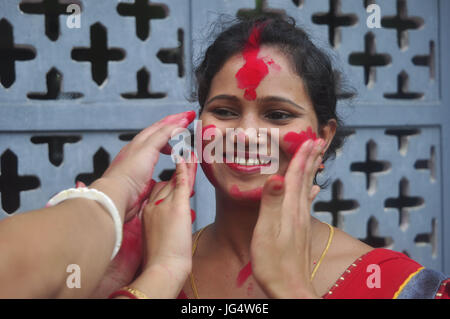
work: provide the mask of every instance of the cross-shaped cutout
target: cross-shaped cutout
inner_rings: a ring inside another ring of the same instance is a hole
[[[431,224],[431,232],[429,233],[421,233],[417,234],[414,240],[417,246],[418,245],[431,245],[432,251],[432,255],[434,258],[437,254],[437,249],[438,245],[437,238],[437,220],[433,217]]]
[[[355,210],[360,206],[356,200],[349,200],[343,199],[343,184],[339,179],[332,183],[332,196],[331,200],[327,202],[321,201],[315,203],[314,208],[314,212],[327,212],[331,214],[332,218],[332,225],[336,227],[343,228],[343,219],[342,212]]]
[[[403,70],[399,74],[397,78],[397,92],[391,93],[386,93],[385,92],[384,97],[388,99],[419,99],[423,97],[425,93],[415,92],[410,92],[409,89],[409,77],[407,73]]]
[[[398,141],[398,148],[399,152],[403,155],[406,155],[408,146],[408,142],[411,136],[419,135],[421,133],[420,129],[412,128],[409,128],[405,129],[387,129],[385,132],[386,135],[389,135],[396,136]]]
[[[375,248],[386,248],[390,247],[393,243],[393,241],[392,237],[386,236],[388,237],[383,237],[379,236],[379,224],[377,220],[374,216],[371,216],[368,221],[367,224],[367,234],[366,238],[360,240],[365,243]]]
[[[101,177],[108,167],[110,163],[110,157],[109,153],[105,151],[101,146],[98,151],[94,154],[93,161],[93,165],[94,169],[92,173],[82,173],[77,176],[74,183],[78,181],[82,182],[88,186],[97,179]]]
[[[33,2],[23,1],[18,5],[21,11],[27,14],[41,14],[45,16],[45,33],[51,41],[56,41],[58,38],[60,33],[59,16],[62,15],[68,15],[72,13],[67,12],[67,7],[71,4],[75,3],[81,7],[79,1],[70,0],[70,2],[64,3],[60,3],[60,0],[44,0],[41,2]]]
[[[435,45],[434,41],[430,41],[429,47],[430,46],[428,55],[417,55],[412,58],[412,63],[415,65],[420,66],[424,66],[429,68],[429,75],[431,80],[435,80]]]
[[[164,4],[160,3],[156,3],[150,4],[148,0],[135,0],[135,3],[119,3],[117,6],[117,11],[119,15],[124,16],[135,17],[136,23],[136,34],[138,38],[144,41],[149,37],[150,31],[150,19],[163,19],[167,17],[169,12],[168,7]]]
[[[237,13],[237,16],[241,18],[252,18],[257,17],[263,14],[264,14],[268,16],[274,15],[272,16],[277,16],[281,14],[284,14],[285,12],[284,10],[269,8],[267,4],[267,0],[255,0],[255,8],[253,9],[239,9]]]
[[[413,197],[409,196],[409,181],[405,178],[401,178],[399,185],[399,197],[395,198],[389,198],[385,200],[385,208],[393,208],[398,209],[399,213],[399,226],[403,231],[408,227],[409,223],[409,210],[412,208],[417,208],[424,204],[424,200],[422,197],[414,196]]]
[[[119,135],[119,139],[122,141],[131,141],[139,132],[137,131],[135,132],[124,133]]]
[[[18,157],[10,150],[8,149],[2,154],[0,164],[1,168],[0,183],[0,190],[2,202],[2,208],[6,213],[11,214],[15,212],[20,206],[20,192],[35,189],[40,187],[40,180],[35,176],[30,175],[24,176],[18,176]]]
[[[178,29],[177,34],[179,45],[174,48],[163,48],[158,51],[157,56],[160,61],[164,63],[172,63],[177,64],[178,68],[178,75],[180,78],[184,76],[184,33],[182,29]]]
[[[350,165],[350,170],[353,172],[360,172],[366,174],[366,187],[369,194],[373,194],[376,190],[376,174],[382,173],[387,171],[391,166],[389,162],[385,161],[380,161],[376,160],[377,152],[377,145],[373,140],[369,140],[366,146],[366,162],[355,162]]]
[[[48,144],[49,160],[54,166],[60,166],[63,161],[64,157],[64,153],[63,148],[65,143],[75,143],[81,140],[81,136],[31,136],[31,142],[35,144],[41,144],[46,143]]]
[[[5,19],[1,19],[0,22],[0,82],[5,88],[9,88],[15,81],[16,77],[15,68],[15,61],[23,61],[30,60],[34,59],[36,55],[33,47],[21,45],[17,46],[14,44],[13,33],[13,28],[11,24]]]
[[[137,72],[137,92],[129,93],[125,93],[121,94],[122,97],[128,99],[156,99],[163,98],[167,96],[167,94],[162,92],[149,92],[150,84],[150,74],[144,67]]]
[[[374,0],[364,0],[364,8],[366,8],[370,5],[375,4],[376,1]]]
[[[175,171],[175,169],[164,169],[158,176],[161,181],[169,181],[174,173]]]
[[[91,26],[90,30],[91,48],[74,48],[71,53],[72,59],[81,62],[91,62],[92,78],[99,86],[106,80],[108,73],[108,61],[119,61],[124,59],[125,55],[124,49],[116,48],[107,49],[107,32],[105,27],[101,23],[97,22]]]
[[[430,170],[430,177],[432,181],[435,181],[436,177],[436,153],[435,146],[431,146],[430,153],[430,158],[428,159],[421,159],[416,161],[414,165],[414,168],[419,170],[423,170],[427,169]]]
[[[341,42],[341,27],[346,27],[354,25],[358,22],[358,17],[354,14],[342,14],[341,9],[341,0],[329,0],[329,12],[323,12],[317,13],[312,15],[312,22],[316,24],[323,25],[328,25],[329,43],[335,48],[337,48]]]
[[[415,16],[410,18],[407,13],[407,7],[406,0],[397,0],[396,4],[397,8],[397,14],[394,16],[386,16],[381,19],[381,23],[382,27],[386,28],[397,29],[397,39],[399,48],[403,50],[407,48],[409,43],[408,38],[408,30],[418,29],[424,25],[424,20],[420,17]]]
[[[301,8],[303,6],[304,2],[304,0],[292,0],[293,4],[298,7]]]
[[[44,100],[72,99],[77,99],[83,97],[83,94],[78,92],[62,92],[62,85],[63,75],[55,68],[53,68],[47,73],[46,78],[47,88],[47,92],[43,93],[35,92],[31,92],[27,94],[27,97],[31,99]]]
[[[364,70],[364,77],[365,85],[369,87],[373,86],[376,80],[376,67],[386,66],[391,63],[391,56],[388,54],[382,54],[376,53],[375,35],[371,32],[368,32],[365,36],[365,48],[364,52],[354,52],[349,55],[349,64],[357,66],[363,66]]]

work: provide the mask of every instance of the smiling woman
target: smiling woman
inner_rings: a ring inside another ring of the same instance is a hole
[[[342,124],[335,109],[338,99],[353,97],[353,92],[343,88],[340,73],[333,68],[330,58],[313,44],[308,35],[289,17],[272,15],[239,20],[222,32],[208,48],[202,61],[195,72],[198,86],[197,95],[200,106],[200,119],[205,128],[213,128],[215,134],[210,134],[200,145],[202,151],[213,143],[222,143],[224,155],[231,153],[231,161],[202,162],[202,169],[215,188],[216,198],[216,217],[214,222],[193,235],[193,256],[192,271],[180,294],[179,298],[260,298],[275,297],[306,298],[383,298],[425,296],[433,298],[445,277],[430,270],[423,271],[423,267],[402,254],[383,249],[375,249],[331,226],[321,222],[310,215],[311,203],[320,190],[315,178],[326,160],[334,155],[344,141],[340,131]],[[262,174],[260,168],[267,163],[264,159],[278,162],[278,171],[274,174]],[[260,156],[259,149],[273,149],[274,145],[279,152],[275,158],[270,152],[266,158]],[[247,131],[256,130],[257,134],[223,134],[230,129]],[[416,287],[425,281],[435,283],[418,293]],[[244,143],[246,151],[239,155],[235,150],[238,142]],[[280,137],[261,134],[277,128]],[[251,145],[258,145],[256,160],[252,159]],[[368,273],[366,269],[375,269],[381,273]]]

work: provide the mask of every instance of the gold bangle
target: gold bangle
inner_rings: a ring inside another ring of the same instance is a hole
[[[139,290],[138,289],[125,286],[121,289],[127,291],[133,295],[138,299],[150,299],[146,294]]]

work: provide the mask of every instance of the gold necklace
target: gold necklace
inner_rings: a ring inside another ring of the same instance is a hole
[[[329,231],[330,230],[328,239],[327,244],[313,270],[310,277],[310,281],[312,281],[318,269],[324,258],[327,253],[332,241],[334,234],[334,227],[327,223],[324,223],[329,227]],[[192,251],[192,258],[194,257],[200,236],[205,229],[211,225],[211,224],[202,228],[196,235],[194,239]],[[191,270],[189,277],[190,275],[190,281],[192,290],[194,294],[195,299],[199,299],[198,291],[195,283],[195,279],[192,271]]]

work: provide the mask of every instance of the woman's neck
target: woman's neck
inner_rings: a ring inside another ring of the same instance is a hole
[[[214,224],[212,227],[213,238],[217,241],[218,246],[225,253],[235,255],[239,259],[240,263],[246,264],[250,259],[250,245],[253,233],[257,221],[259,210],[259,202],[251,201],[234,200],[226,196],[220,191],[216,191],[216,215]]]

